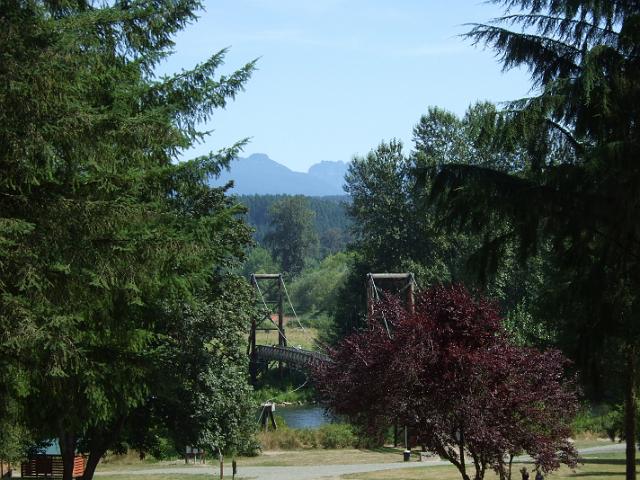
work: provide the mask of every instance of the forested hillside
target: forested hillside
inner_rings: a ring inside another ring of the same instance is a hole
[[[349,196],[326,196],[322,197],[306,197],[310,208],[315,214],[315,227],[320,243],[320,248],[338,251],[344,248],[350,239],[350,229],[351,221],[346,212],[346,205],[349,201]],[[286,195],[242,195],[237,197],[240,202],[248,208],[247,221],[255,230],[254,237],[259,244],[263,243],[265,236],[270,228],[269,208],[276,202],[287,197]]]

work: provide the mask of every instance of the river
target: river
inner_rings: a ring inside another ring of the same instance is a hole
[[[293,405],[285,406],[277,405],[275,415],[283,418],[287,426],[291,428],[318,428],[324,424],[336,422],[335,418],[326,415],[322,407],[315,405]]]
[[[288,427],[297,429],[306,428],[314,429],[329,423],[336,423],[335,418],[325,415],[324,409],[316,405],[289,405],[285,406],[277,405],[275,413],[278,416],[282,417]],[[46,454],[53,454],[57,455],[60,453],[57,441],[55,441],[46,450]]]

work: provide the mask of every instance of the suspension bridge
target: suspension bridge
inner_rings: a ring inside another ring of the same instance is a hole
[[[292,303],[282,274],[251,274],[251,282],[257,294],[260,314],[252,320],[247,351],[250,361],[251,380],[255,383],[259,370],[268,369],[270,364],[277,363],[279,370],[286,364],[289,368],[304,370],[330,361],[329,356],[317,350],[309,350],[289,345],[287,334],[288,327],[285,321],[285,303],[287,304],[298,329],[311,339],[311,343],[322,349],[323,345],[311,336],[300,320]],[[416,285],[413,273],[370,273],[366,275],[367,315],[372,315],[375,302],[380,300],[384,293],[403,295],[408,310],[413,310]],[[262,345],[257,343],[257,335],[259,331],[276,331],[278,335],[278,345]],[[388,332],[390,327],[383,318]]]

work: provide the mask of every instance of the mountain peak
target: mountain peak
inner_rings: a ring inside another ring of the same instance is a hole
[[[267,154],[261,153],[254,153],[248,156],[247,160],[259,161],[266,162],[274,162]]]
[[[245,158],[238,158],[231,163],[229,171],[224,171],[216,178],[211,180],[211,184],[218,186],[226,184],[230,180],[234,180],[234,187],[230,192],[241,195],[262,194],[297,194],[313,196],[344,195],[343,184],[347,166],[345,162],[323,161],[310,167],[308,173],[296,172],[277,162],[264,153],[254,153]]]

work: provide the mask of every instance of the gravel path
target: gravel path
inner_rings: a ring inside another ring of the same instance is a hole
[[[304,466],[249,466],[245,467],[239,466],[238,477],[245,478],[254,478],[258,480],[299,480],[332,479],[347,474],[406,468],[414,468],[449,465],[447,461],[433,460],[427,462],[355,464]],[[163,468],[127,470],[96,472],[96,476],[107,475],[151,475],[155,474],[176,475],[217,475],[218,467],[207,466],[188,468]],[[625,443],[619,443],[580,449],[580,454],[592,454],[624,451]],[[230,464],[225,469],[226,477],[231,478]],[[516,461],[531,460],[527,457],[518,457]]]

